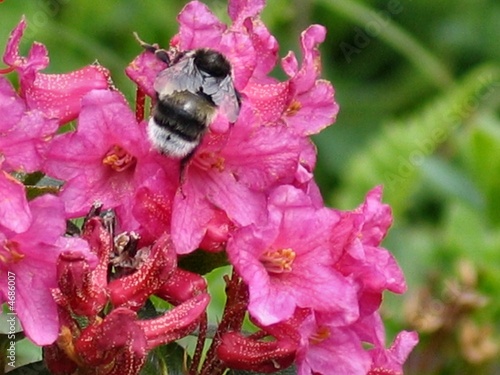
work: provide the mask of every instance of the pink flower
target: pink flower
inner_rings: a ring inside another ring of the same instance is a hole
[[[355,287],[349,280],[333,269],[334,259],[330,250],[330,232],[340,224],[340,216],[327,208],[315,208],[308,197],[301,190],[288,186],[282,186],[274,191],[269,198],[268,211],[268,224],[259,226],[253,225],[238,230],[229,241],[227,250],[230,260],[249,288],[249,313],[263,325],[273,324],[290,318],[297,307],[309,308],[334,314],[340,322],[346,323],[356,320],[358,316],[358,307]]]
[[[138,373],[143,364],[148,352],[156,347],[178,339],[185,336],[195,329],[206,310],[210,298],[202,284],[198,280],[192,283],[197,286],[190,290],[189,296],[184,290],[184,300],[176,302],[176,307],[153,319],[139,320],[135,311],[139,310],[151,295],[158,292],[165,285],[176,272],[176,255],[169,236],[165,234],[149,248],[142,248],[131,254],[110,232],[105,226],[105,220],[97,216],[88,219],[83,228],[83,236],[87,239],[91,249],[99,259],[97,266],[93,267],[76,252],[66,251],[59,256],[58,265],[58,287],[51,290],[57,303],[61,323],[59,336],[56,343],[46,348],[46,360],[49,368],[55,373],[74,372],[77,368],[82,372],[98,370],[107,374]],[[82,325],[78,317],[85,317],[88,324]],[[120,274],[125,268],[129,271],[126,275]],[[115,264],[113,273],[109,264]],[[174,279],[171,284],[175,284],[180,280]],[[178,285],[170,285],[175,289]]]
[[[390,348],[386,349],[385,344],[386,339],[384,326],[379,313],[376,312],[371,315],[361,319],[354,326],[354,328],[362,340],[370,344],[373,348],[368,351],[372,360],[371,368],[367,375],[403,375],[403,365],[410,353],[418,342],[418,334],[414,332],[403,331],[398,334]]]
[[[298,167],[301,151],[311,145],[306,140],[295,136],[285,128],[260,127],[250,108],[243,106],[237,123],[225,135],[207,134],[203,142],[186,171],[185,183],[182,187],[182,194],[177,194],[174,200],[172,218],[172,236],[178,253],[187,253],[197,248],[205,235],[209,224],[218,214],[218,210],[223,210],[231,222],[238,226],[243,226],[258,222],[265,218],[265,201],[267,191],[280,184],[293,182],[295,172]]]
[[[58,128],[57,121],[48,119],[38,110],[29,110],[24,101],[16,93],[8,81],[4,78],[0,76],[0,112],[3,116],[0,120],[0,152],[5,158],[3,168],[9,171],[14,171],[33,172],[40,169],[49,145],[49,141]]]
[[[12,31],[2,60],[13,70],[17,70],[20,77],[21,95],[26,101],[28,108],[40,110],[46,117],[56,119],[62,124],[75,119],[80,111],[80,103],[83,96],[94,89],[107,89],[109,85],[109,72],[104,68],[98,65],[91,65],[67,74],[44,74],[39,72],[47,67],[49,63],[48,53],[44,45],[35,42],[31,48],[27,57],[19,55],[19,45],[26,26],[26,22],[23,17],[17,27]]]
[[[353,212],[344,213],[346,222],[351,222],[351,239],[344,243],[343,254],[335,266],[342,274],[354,278],[359,285],[360,303],[364,315],[369,315],[379,307],[384,289],[397,293],[402,293],[407,289],[403,274],[392,254],[379,246],[385,236],[389,227],[392,223],[392,217],[390,207],[381,203],[382,188],[378,186],[369,192],[364,203]]]
[[[140,159],[134,177],[135,187],[135,194],[132,203],[132,211],[123,205],[118,207],[117,213],[121,220],[126,226],[127,229],[137,231],[141,236],[141,242],[148,244],[152,243],[166,232],[170,232],[170,227],[174,197],[179,181],[179,169],[178,162],[169,159],[155,153],[150,153],[144,160]]]
[[[140,370],[145,361],[147,353],[146,346],[147,341],[144,333],[137,323],[137,318],[136,313],[125,308],[118,308],[110,312],[101,322],[97,322],[85,328],[80,335],[75,341],[74,347],[80,361],[80,368],[92,369],[112,375],[127,374],[137,374]]]
[[[154,154],[149,154],[149,144],[146,139],[143,127],[139,126],[122,95],[117,92],[99,90],[90,93],[84,97],[76,131],[65,133],[54,138],[44,170],[51,176],[66,181],[61,191],[61,197],[65,201],[67,212],[73,217],[84,215],[95,201],[101,201],[105,208],[118,208],[123,224],[129,229],[134,229],[131,211],[136,191],[146,179],[155,174],[162,173],[162,164],[169,167],[169,160]],[[169,182],[165,180],[160,187],[166,195],[169,190]],[[170,190],[172,195],[177,183],[171,181],[170,185],[175,184]],[[179,167],[173,167],[176,171]]]
[[[339,327],[323,317],[310,314],[305,318],[300,326],[299,331],[301,335],[301,346],[298,351],[296,360],[298,369],[298,375],[303,375],[320,374],[324,375],[334,373],[340,375],[366,375],[370,367],[370,355],[363,349],[361,340],[353,329],[349,327]]]
[[[132,274],[111,281],[108,285],[109,297],[114,307],[126,307],[132,310],[136,311],[140,309],[152,294],[156,293],[174,273],[177,263],[177,258],[169,235],[165,234],[156,241],[149,255],[139,269]]]
[[[50,195],[45,195],[35,199],[29,203],[29,212],[18,211],[20,226],[12,231],[0,227],[0,268],[3,274],[10,272],[15,275],[15,311],[20,320],[26,335],[34,342],[39,345],[48,345],[56,340],[59,329],[59,324],[56,305],[52,298],[51,291],[56,285],[56,260],[61,251],[70,250],[78,251],[90,258],[87,243],[81,239],[62,237],[66,229],[64,207],[60,199]],[[19,202],[20,198],[15,195],[20,189],[13,187],[2,192],[13,194],[11,202]],[[7,279],[0,284],[0,289],[3,299],[7,299],[8,294]],[[5,213],[10,197],[8,195],[2,200],[0,212]],[[0,223],[6,222],[3,214]],[[22,206],[26,210],[26,202]]]
[[[290,340],[280,340],[270,341],[258,340],[247,337],[240,333],[232,332],[228,332],[221,337],[221,344],[217,349],[217,355],[224,363],[228,368],[255,371],[259,373],[271,373],[288,367],[294,362],[296,351],[296,345]]]
[[[372,359],[372,366],[367,375],[403,375],[403,366],[413,348],[418,344],[418,334],[415,332],[401,331],[396,337],[389,349],[385,349],[382,347],[378,347],[370,352]]]
[[[79,253],[71,252],[64,252],[60,254],[57,260],[57,287],[52,290],[53,297],[58,305],[74,314],[87,317],[92,320],[98,315],[108,301],[109,294],[107,289],[109,260],[112,252],[113,240],[110,234],[104,227],[100,219],[95,217],[89,219],[85,224],[82,236],[88,243],[92,252],[97,256],[98,262],[94,267],[83,257]]]
[[[138,373],[143,364],[149,351],[160,345],[179,339],[194,330],[200,317],[207,307],[210,299],[207,293],[199,295],[168,311],[160,317],[146,320],[139,320],[135,312],[123,307],[116,308],[107,315],[102,322],[98,321],[82,330],[81,335],[74,340],[74,348],[80,360],[79,367],[83,369],[94,369],[99,368],[107,374],[134,374]]]
[[[196,296],[207,292],[207,281],[199,274],[187,271],[180,268],[176,268],[166,284],[165,282],[161,288],[155,292],[155,295],[167,301],[173,305],[178,305]]]
[[[323,129],[335,121],[339,108],[334,99],[334,91],[332,86],[329,82],[319,79],[321,65],[319,58],[318,44],[324,41],[326,31],[324,27],[317,25],[312,25],[301,34],[301,43],[303,58],[300,70],[295,56],[291,51],[282,61],[282,67],[290,78],[287,82],[280,82],[257,80],[250,83],[243,91],[247,99],[253,103],[262,122],[268,125],[284,123],[299,135],[306,136],[318,133]]]
[[[0,230],[11,231],[14,233],[21,233],[27,230],[31,224],[33,217],[27,201],[24,186],[17,180],[3,170],[3,156],[0,156],[0,190],[2,193],[2,199],[0,202]]]

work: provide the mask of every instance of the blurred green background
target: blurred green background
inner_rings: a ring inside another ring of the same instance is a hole
[[[400,329],[417,329],[422,340],[408,362],[406,374],[500,374],[500,96],[500,3],[496,0],[390,0],[378,1],[318,0],[269,0],[262,17],[280,43],[280,57],[290,49],[298,52],[299,33],[312,22],[328,27],[327,39],[322,46],[323,76],[334,84],[341,109],[336,124],[315,137],[319,152],[316,175],[326,201],[331,206],[346,209],[356,208],[371,187],[384,183],[384,198],[394,209],[394,225],[385,242],[404,270],[409,288],[404,296],[387,296],[383,306],[390,338]],[[135,90],[122,71],[140,50],[131,33],[136,30],[144,40],[166,45],[177,29],[176,16],[186,2],[178,0],[105,0],[4,0],[0,5],[0,50],[4,49],[8,34],[25,13],[29,26],[22,45],[27,48],[34,39],[48,46],[51,62],[47,72],[67,72],[97,61],[111,70],[116,85],[132,101]],[[225,1],[207,0],[207,4],[223,20],[227,21]]]

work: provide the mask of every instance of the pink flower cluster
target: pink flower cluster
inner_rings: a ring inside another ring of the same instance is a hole
[[[415,332],[401,332],[388,350],[379,310],[384,290],[402,294],[407,289],[402,272],[391,254],[380,245],[392,222],[391,208],[381,202],[382,187],[374,188],[356,210],[340,211],[325,206],[313,177],[317,151],[309,138],[334,122],[338,111],[332,84],[320,78],[321,64],[318,47],[325,37],[325,27],[312,25],[301,34],[301,61],[291,52],[278,61],[278,44],[259,17],[265,0],[229,0],[230,25],[222,24],[208,8],[198,0],[188,3],[178,16],[180,30],[170,44],[181,51],[208,47],[223,53],[232,64],[235,87],[242,94],[242,107],[236,124],[232,124],[220,113],[180,177],[180,163],[153,150],[145,135],[146,119],[133,112],[123,95],[110,85],[108,70],[94,64],[71,73],[57,75],[40,73],[50,63],[45,46],[35,43],[26,58],[19,53],[19,44],[26,25],[24,18],[12,33],[2,60],[9,67],[0,73],[16,71],[20,81],[19,93],[0,75],[0,240],[0,276],[11,270],[18,276],[16,311],[29,339],[46,347],[47,362],[58,363],[63,356],[70,370],[90,366],[117,367],[132,363],[129,371],[139,371],[149,349],[185,335],[200,322],[200,336],[204,335],[202,314],[209,300],[203,286],[189,289],[191,275],[177,267],[176,257],[201,249],[208,252],[225,251],[235,273],[229,282],[227,307],[200,374],[219,374],[229,367],[271,373],[296,363],[298,374],[401,374],[404,361],[418,340]],[[140,246],[151,252],[134,273],[109,281],[108,262],[113,249],[103,239],[102,219],[88,219],[82,237],[65,237],[65,220],[83,217],[96,202],[116,213],[119,232],[138,233]],[[125,70],[140,91],[155,99],[154,77],[167,66],[148,51],[142,52]],[[11,176],[11,172],[31,173],[37,171],[64,182],[57,195],[45,195],[27,202],[25,187]],[[155,322],[139,321],[135,313],[153,293],[179,306]],[[259,331],[251,335],[242,333],[241,326],[246,312]],[[283,83],[268,75],[279,63],[288,77]],[[86,316],[90,323],[85,329],[75,326],[72,315]],[[58,134],[59,126],[76,119],[76,130]],[[8,300],[5,278],[0,282],[1,302]],[[102,312],[107,303],[114,307],[103,319]]]

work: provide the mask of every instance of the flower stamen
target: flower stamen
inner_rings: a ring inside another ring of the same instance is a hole
[[[130,154],[124,149],[120,146],[114,145],[107,153],[102,161],[104,165],[109,165],[114,171],[121,172],[136,164],[136,158]]]
[[[211,169],[215,169],[220,172],[224,171],[225,167],[225,159],[219,155],[213,152],[203,152],[196,156],[194,161],[197,166],[203,170],[207,171]]]
[[[317,345],[319,344],[330,337],[330,331],[327,326],[322,326],[318,328],[316,332],[309,337],[309,342],[313,345]]]
[[[286,116],[290,117],[296,115],[298,111],[302,108],[302,105],[298,100],[294,99],[290,104],[286,110],[285,113]]]
[[[296,257],[296,253],[290,248],[286,248],[284,249],[280,249],[276,251],[268,251],[263,254],[260,258],[261,262],[269,273],[275,273],[279,274],[283,273],[287,273],[292,271],[292,265]]]
[[[0,261],[3,263],[17,263],[22,260],[26,256],[20,251],[18,242],[7,240],[2,245],[3,251],[0,247]]]

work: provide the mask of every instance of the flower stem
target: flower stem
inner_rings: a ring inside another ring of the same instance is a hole
[[[223,334],[230,331],[241,331],[248,304],[248,289],[234,269],[230,278],[225,276],[227,300],[222,319],[220,323],[211,345],[207,353],[206,358],[200,373],[202,375],[216,375],[223,374],[226,369],[223,363],[217,357],[217,349],[220,345]]]
[[[197,375],[198,371],[204,346],[206,340],[207,330],[207,314],[205,313],[202,317],[200,321],[198,338],[191,365],[189,371],[189,375]]]
[[[16,69],[12,66],[2,69],[0,69],[0,74],[7,74],[15,70]]]

